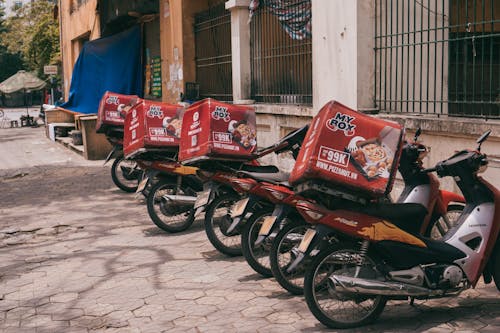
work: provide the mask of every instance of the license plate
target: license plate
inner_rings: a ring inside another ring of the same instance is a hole
[[[248,197],[243,199],[242,199],[235,203],[231,208],[231,217],[233,218],[238,217],[242,215],[248,203],[249,199]]]
[[[267,236],[270,232],[277,218],[277,216],[268,216],[264,218],[264,221],[259,231],[259,236]]]
[[[308,229],[305,234],[298,248],[299,251],[303,253],[305,253],[314,237],[316,233],[316,230],[314,229]]]
[[[200,192],[198,193],[197,198],[194,205],[194,209],[207,205],[208,203],[211,191],[212,190],[205,190],[207,191]]]
[[[138,193],[142,192],[145,188],[148,182],[148,177],[145,177],[139,184],[137,188],[136,193]]]

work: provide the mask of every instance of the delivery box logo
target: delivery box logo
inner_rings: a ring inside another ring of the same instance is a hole
[[[335,116],[327,121],[327,126],[330,130],[335,131],[339,130],[344,132],[344,135],[349,137],[354,135],[355,131],[356,125],[353,124],[353,120],[357,119],[356,118],[352,116],[338,112],[337,112]]]

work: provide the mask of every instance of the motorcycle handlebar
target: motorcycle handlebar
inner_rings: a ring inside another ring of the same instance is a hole
[[[421,172],[425,173],[429,173],[437,171],[437,167],[434,167],[430,168],[422,169]]]

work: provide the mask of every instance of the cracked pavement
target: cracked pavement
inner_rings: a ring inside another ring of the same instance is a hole
[[[143,201],[116,188],[111,180],[109,167],[102,167],[102,162],[88,162],[58,144],[45,139],[43,129],[0,129],[0,332],[144,332],[310,332],[327,331],[310,313],[302,297],[289,295],[272,279],[263,279],[251,269],[242,258],[229,258],[217,252],[207,240],[201,220],[197,220],[189,230],[176,234],[165,234],[150,221]],[[389,302],[380,319],[373,325],[343,332],[498,332],[500,328],[500,300],[494,283],[486,286],[481,282],[476,289],[467,291],[457,298],[417,301],[413,307],[407,302]],[[33,156],[25,158],[27,150]]]

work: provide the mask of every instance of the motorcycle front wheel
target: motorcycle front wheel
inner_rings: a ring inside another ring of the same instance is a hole
[[[287,224],[281,229],[274,239],[270,251],[270,262],[271,270],[277,282],[285,289],[291,293],[297,295],[303,294],[304,272],[304,262],[303,262],[291,272],[287,272],[288,267],[293,263],[296,257],[292,249],[300,244],[303,237],[310,225],[301,220],[297,220]]]
[[[307,269],[304,282],[304,293],[307,304],[312,313],[321,323],[330,328],[342,329],[357,327],[371,323],[379,317],[385,306],[387,299],[383,296],[362,294],[355,292],[344,292],[336,289],[334,283],[330,278],[335,275],[365,279],[378,279],[381,275],[376,268],[379,261],[369,253],[362,254],[358,247],[348,243],[336,243],[320,252],[315,258]]]
[[[112,165],[111,170],[111,174],[113,182],[117,187],[126,192],[131,193],[135,192],[137,189],[139,180],[142,178],[142,170],[139,169],[134,161],[125,159],[123,156],[120,156],[115,159]]]
[[[258,273],[264,277],[271,277],[272,275],[270,264],[269,256],[271,244],[268,239],[256,246],[255,243],[258,237],[259,232],[265,218],[272,215],[273,209],[262,209],[264,210],[255,211],[250,218],[246,221],[241,234],[242,253],[249,265]]]
[[[232,222],[230,212],[231,206],[240,199],[240,196],[234,193],[226,193],[217,197],[210,203],[205,215],[205,230],[208,238],[212,245],[220,252],[229,256],[238,256],[242,255],[241,242],[241,235],[236,231],[230,234],[227,231]]]
[[[175,195],[195,195],[194,191],[182,185],[178,186],[176,180],[163,179],[157,182],[149,191],[147,198],[147,205],[148,213],[153,222],[161,229],[167,232],[173,233],[183,231],[187,229],[193,224],[195,212],[192,205],[186,206],[169,203],[163,196],[168,194]]]

